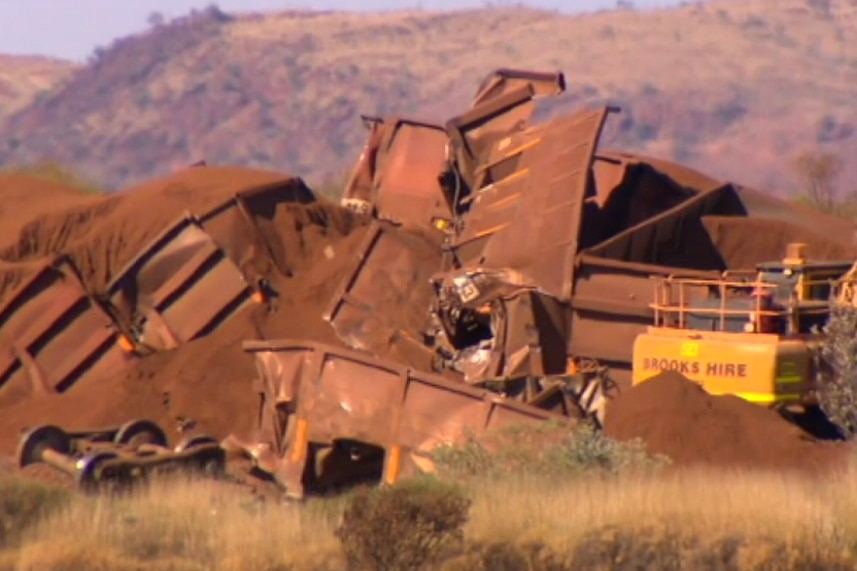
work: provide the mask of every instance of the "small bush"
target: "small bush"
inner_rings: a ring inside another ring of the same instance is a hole
[[[562,476],[594,471],[615,475],[630,470],[646,470],[657,469],[668,464],[670,460],[665,456],[648,454],[642,440],[620,442],[609,438],[589,424],[584,424],[572,430],[567,427],[546,423],[538,426],[511,426],[497,432],[489,439],[468,438],[463,444],[442,446],[436,449],[433,456],[440,474],[457,479],[480,477],[494,478],[511,475]]]
[[[662,455],[648,455],[644,441],[640,439],[624,442],[620,442],[609,438],[589,425],[585,425],[551,449],[547,457],[549,467],[552,471],[562,473],[577,472],[589,470],[602,470],[612,474],[617,474],[626,470],[658,468],[669,463],[668,459]]]
[[[843,436],[850,439],[857,433],[857,307],[838,305],[832,309],[828,323],[824,329],[826,340],[816,351],[814,356],[817,374],[816,381],[820,407],[830,421],[838,427]]]
[[[66,505],[71,496],[71,492],[62,488],[17,478],[5,477],[0,477],[0,547],[11,545],[20,539],[22,532],[43,519]]]
[[[335,533],[342,545],[350,568],[388,571],[405,570],[417,570],[436,561],[444,552],[457,546],[463,541],[463,527],[467,520],[470,501],[458,487],[429,478],[403,481],[389,488],[364,489],[357,492],[344,512],[342,520]]]

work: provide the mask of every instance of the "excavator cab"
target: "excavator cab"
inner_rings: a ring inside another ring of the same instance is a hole
[[[764,263],[757,265],[757,280],[776,286],[770,289],[774,303],[789,309],[790,317],[786,322],[787,328],[786,333],[792,335],[810,333],[824,326],[829,316],[831,304],[835,297],[837,289],[854,265],[854,261],[810,261],[805,258],[805,244],[790,244],[782,261]]]
[[[819,262],[806,260],[804,244],[790,244],[782,261],[759,264],[751,271],[724,272],[719,279],[686,279],[670,277],[656,279],[653,305],[654,324],[636,338],[633,350],[632,384],[639,384],[665,370],[674,370],[697,382],[711,394],[732,394],[756,403],[772,406],[787,404],[813,404],[811,346],[821,341],[821,329],[827,321],[837,288],[852,269],[853,262]]]

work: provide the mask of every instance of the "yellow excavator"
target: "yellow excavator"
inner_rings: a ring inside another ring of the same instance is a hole
[[[708,392],[715,395],[730,394],[770,407],[815,406],[812,347],[823,340],[822,331],[834,303],[857,304],[857,265],[854,261],[820,262],[806,259],[806,244],[789,244],[781,261],[760,264],[751,272],[725,272],[719,280],[686,279],[669,277],[655,280],[654,324],[636,338],[633,350],[632,384],[637,385],[665,370],[673,370],[698,383]]]

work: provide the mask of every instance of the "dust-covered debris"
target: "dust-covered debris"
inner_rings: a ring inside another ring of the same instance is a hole
[[[386,479],[398,479],[397,460],[405,443],[412,448],[451,437],[452,401],[411,392],[430,385],[473,396],[481,404],[453,419],[460,428],[492,407],[541,419],[557,416],[605,422],[608,436],[645,438],[654,452],[667,453],[678,466],[702,462],[746,466],[834,466],[842,457],[841,447],[815,442],[776,413],[733,396],[713,399],[685,380],[665,375],[630,389],[635,340],[652,325],[652,278],[680,275],[717,281],[725,273],[756,272],[762,263],[776,263],[798,241],[811,250],[814,259],[788,262],[849,267],[857,255],[853,225],[672,163],[599,148],[603,127],[620,108],[583,109],[542,123],[532,121],[538,104],[565,91],[563,74],[499,69],[483,81],[470,107],[440,125],[414,119],[363,117],[369,134],[339,205],[316,197],[300,178],[275,172],[202,163],[112,195],[80,196],[59,188],[23,194],[21,180],[0,181],[12,207],[0,210],[0,284],[0,405],[0,452],[11,455],[24,428],[53,423],[72,431],[117,425],[143,418],[157,422],[172,440],[197,431],[221,440],[231,434],[245,452],[258,450],[259,396],[265,394],[277,420],[266,434],[278,457],[304,467],[311,446],[371,447]],[[294,380],[313,390],[296,403],[264,383],[275,377],[241,349],[246,341],[271,345],[305,344],[348,359],[289,361],[279,373],[301,361]],[[397,410],[414,405],[411,434],[379,430],[366,411]],[[41,288],[32,278],[61,258],[71,269],[56,287]],[[317,435],[318,413],[306,404],[326,394],[343,416],[329,415],[323,437]],[[382,391],[364,377],[366,361],[396,372]],[[299,490],[299,475],[280,478]],[[256,468],[272,466],[256,454]],[[315,386],[328,378],[335,387]]]

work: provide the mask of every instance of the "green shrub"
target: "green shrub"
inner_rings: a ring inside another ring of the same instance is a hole
[[[482,477],[494,478],[512,475],[561,476],[596,471],[610,474],[617,474],[629,470],[642,470],[657,469],[669,463],[669,459],[664,456],[648,454],[642,440],[621,442],[608,438],[599,430],[587,423],[570,430],[567,426],[546,423],[534,426],[510,426],[485,439],[469,438],[462,444],[441,446],[435,450],[433,456],[440,474],[459,479]]]
[[[597,470],[615,474],[628,470],[658,468],[670,462],[664,455],[648,455],[644,440],[638,439],[625,442],[620,442],[607,437],[600,431],[587,424],[583,426],[549,450],[546,458],[548,471],[560,474]]]
[[[340,540],[350,568],[384,571],[417,570],[435,562],[444,553],[459,546],[463,540],[463,527],[467,520],[470,501],[457,486],[428,478],[401,481],[393,487],[362,489],[356,492],[343,514],[342,521],[335,531],[336,537]]]
[[[841,305],[833,307],[828,323],[823,330],[826,335],[825,342],[815,350],[814,359],[817,373],[816,380],[820,408],[832,423],[836,425],[845,437],[852,439],[857,431],[857,308]]]

